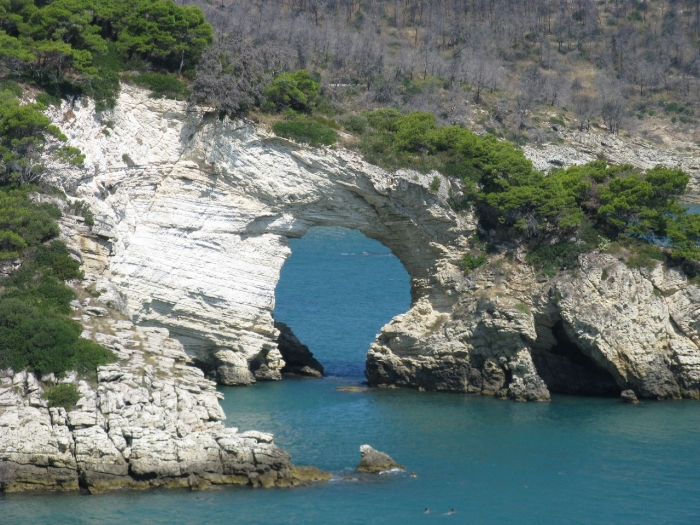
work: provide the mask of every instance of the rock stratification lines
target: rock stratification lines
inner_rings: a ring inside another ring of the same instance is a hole
[[[288,239],[301,236],[312,226],[341,226],[357,229],[390,247],[412,277],[412,308],[385,326],[367,355],[367,376],[371,384],[496,395],[521,400],[545,400],[554,392],[608,395],[632,388],[641,398],[699,397],[700,357],[696,319],[699,292],[681,273],[658,266],[651,270],[632,269],[611,255],[596,253],[581,256],[580,269],[548,278],[536,274],[525,262],[523,249],[489,257],[487,263],[467,276],[458,266],[477,224],[470,212],[454,212],[447,202],[459,185],[444,178],[437,192],[429,190],[434,176],[405,171],[388,173],[341,149],[310,149],[269,135],[251,124],[187,109],[181,102],[150,100],[145,93],[125,86],[115,110],[108,115],[112,133],[106,135],[90,106],[57,111],[54,120],[87,157],[83,169],[55,169],[54,180],[69,193],[88,202],[97,220],[92,233],[106,253],[93,264],[123,297],[123,311],[136,325],[165,327],[222,384],[242,384],[279,379],[285,364],[277,344],[278,334],[272,315],[279,270],[289,254]]]

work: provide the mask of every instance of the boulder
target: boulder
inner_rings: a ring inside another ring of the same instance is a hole
[[[623,403],[632,404],[639,404],[639,401],[634,391],[630,389],[621,392],[620,398]]]
[[[280,332],[277,341],[279,350],[285,363],[282,373],[315,377],[322,377],[324,373],[324,368],[314,357],[312,353],[306,345],[302,344],[289,327],[284,323],[275,321],[274,327]]]
[[[365,444],[360,446],[360,453],[362,457],[356,471],[368,473],[378,473],[384,471],[395,469],[403,469],[404,467],[396,462],[386,453],[378,451],[369,445]]]

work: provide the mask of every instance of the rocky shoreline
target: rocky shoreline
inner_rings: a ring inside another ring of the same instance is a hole
[[[219,483],[257,487],[289,487],[329,478],[315,468],[293,466],[288,454],[274,445],[272,435],[255,431],[240,432],[223,424],[225,416],[219,404],[215,385],[197,368],[189,365],[189,359],[179,343],[169,338],[165,329],[137,327],[125,320],[116,321],[103,319],[110,332],[86,334],[114,351],[120,358],[118,363],[99,368],[95,384],[70,375],[62,381],[76,383],[81,397],[74,409],[50,408],[41,394],[55,379],[41,382],[31,373],[6,371],[0,372],[0,491],[53,490],[62,491],[84,489],[92,493],[121,488],[184,487],[198,490]]]
[[[104,246],[78,216],[64,215],[60,220],[61,236],[75,256],[81,260],[86,275],[84,281],[71,283],[80,299],[72,301],[73,315],[85,328],[82,335],[115,352],[117,363],[99,367],[95,378],[79,378],[74,372],[59,380],[52,376],[39,379],[28,372],[0,371],[0,491],[10,492],[36,490],[74,491],[81,489],[93,493],[122,488],[136,489],[181,487],[197,490],[216,485],[239,485],[253,487],[291,487],[329,479],[329,475],[313,467],[299,467],[292,464],[289,455],[275,445],[271,434],[251,430],[244,432],[224,425],[225,415],[220,405],[215,382],[207,379],[178,341],[170,337],[166,328],[136,326],[123,315],[124,302],[100,262],[104,255]],[[51,408],[41,394],[58,382],[76,384],[81,397],[73,409]],[[50,198],[60,206],[63,201]]]
[[[74,286],[84,291],[72,306],[88,337],[114,351],[120,362],[99,369],[95,380],[65,379],[76,383],[82,397],[74,409],[50,408],[40,394],[56,380],[10,371],[0,372],[0,490],[87,490],[94,493],[115,488],[179,487],[202,488],[210,485],[291,486],[328,478],[318,470],[295,467],[269,434],[225,427],[214,384],[201,369],[223,384],[244,385],[263,380],[278,380],[287,372],[322,375],[323,369],[288,328],[274,321],[274,293],[281,267],[290,253],[288,242],[314,226],[339,226],[357,229],[388,246],[411,275],[412,307],[384,327],[366,356],[369,384],[490,395],[522,401],[540,401],[561,393],[665,399],[700,398],[700,289],[675,270],[659,264],[643,269],[629,268],[621,257],[600,251],[580,256],[579,267],[548,278],[533,271],[521,250],[489,256],[485,264],[468,275],[458,265],[478,227],[470,212],[454,212],[448,201],[459,185],[444,178],[436,191],[433,174],[388,173],[341,149],[310,149],[272,136],[246,122],[223,120],[202,112],[190,112],[182,102],[150,99],[145,92],[125,85],[115,109],[102,116],[89,104],[54,109],[53,120],[86,157],[83,167],[49,166],[53,183],[73,199],[83,200],[94,214],[95,226],[87,227],[80,218],[67,215],[61,219],[62,237],[82,264],[87,280]]]

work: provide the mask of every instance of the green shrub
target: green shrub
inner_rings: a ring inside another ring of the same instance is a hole
[[[113,353],[91,341],[81,338],[82,326],[62,313],[52,309],[48,303],[40,302],[36,303],[35,297],[19,297],[0,298],[0,367],[18,370],[27,368],[39,374],[53,373],[59,374],[69,370],[75,370],[82,373],[94,372],[96,367],[116,360]]]
[[[47,246],[43,245],[38,245],[34,254],[33,263],[43,271],[49,273],[53,276],[62,281],[76,279],[82,279],[84,275],[80,268],[80,263],[71,257],[65,244],[60,241],[53,241]]]
[[[345,129],[353,133],[359,134],[363,134],[367,129],[369,124],[367,118],[361,115],[351,115],[346,117],[343,123]]]
[[[86,225],[89,226],[94,226],[94,215],[89,208],[88,204],[81,200],[77,200],[72,204],[71,209],[75,214],[83,217]]]
[[[460,266],[463,271],[467,274],[483,265],[487,261],[487,256],[484,254],[480,254],[475,256],[468,252],[462,258],[460,262]]]
[[[0,190],[0,233],[5,241],[0,243],[0,258],[7,258],[6,252],[15,252],[28,246],[43,242],[60,234],[55,219],[60,216],[60,212],[55,206],[36,204],[29,200],[28,193],[31,188],[7,188]],[[22,243],[16,238],[22,238]]]
[[[438,192],[441,185],[441,180],[439,176],[435,176],[431,182],[430,187],[430,192],[434,194]]]
[[[57,150],[57,158],[62,161],[68,163],[73,166],[81,165],[85,160],[85,156],[79,148],[74,147],[70,146],[65,146],[67,147],[62,147]]]
[[[652,244],[640,243],[636,243],[632,246],[627,246],[631,253],[630,257],[626,261],[627,266],[631,268],[635,268],[652,270],[658,262],[662,262],[666,260],[664,252],[658,247]]]
[[[288,120],[276,122],[273,126],[273,130],[278,136],[290,139],[313,146],[332,145],[337,141],[338,136],[335,130],[308,117],[302,116],[298,116]]]
[[[138,85],[148,88],[151,92],[151,97],[156,99],[161,98],[167,98],[179,100],[183,100],[188,96],[189,92],[186,84],[173,75],[157,73],[147,73],[134,78],[133,81]]]
[[[389,132],[393,132],[397,131],[397,122],[403,116],[397,109],[380,109],[365,113],[365,118],[366,116],[369,125],[379,131]]]
[[[528,306],[523,303],[518,303],[515,307],[517,310],[524,314],[529,314],[530,312],[530,310]]]
[[[65,280],[83,278],[79,263],[71,257],[64,243],[56,240],[46,244],[47,240],[59,234],[55,219],[60,213],[55,207],[31,201],[28,196],[30,188],[14,189],[0,187],[0,256],[11,254],[23,256],[23,264],[0,282],[0,368],[29,369],[38,373],[60,373],[71,370],[87,373],[94,372],[97,366],[115,361],[114,353],[91,341],[81,338],[82,326],[68,317],[71,311],[69,304],[75,296],[75,292],[64,284]]]
[[[270,85],[264,90],[263,94],[267,102],[263,105],[263,109],[270,111],[281,111],[286,108],[302,112],[309,112],[315,100],[318,96],[320,92],[320,84],[312,78],[310,74],[304,70],[299,70],[291,73],[281,73],[273,79]]]
[[[6,92],[10,95],[19,98],[23,97],[23,90],[21,86],[15,82],[11,80],[7,79],[0,79],[0,92]]]
[[[0,260],[4,260],[17,258],[22,250],[28,246],[22,237],[11,231],[0,231]]]
[[[50,388],[45,391],[42,397],[48,400],[49,407],[62,407],[67,410],[69,410],[76,405],[80,398],[80,395],[75,384],[69,383],[61,383]]]
[[[62,102],[60,98],[51,95],[47,93],[39,93],[36,97],[36,102],[47,108],[54,106],[60,106]]]
[[[564,241],[554,244],[543,244],[538,246],[528,254],[526,260],[535,267],[543,271],[545,275],[552,276],[556,274],[558,270],[574,268],[578,265],[578,256],[583,253],[591,249],[586,243],[578,243],[570,241]]]

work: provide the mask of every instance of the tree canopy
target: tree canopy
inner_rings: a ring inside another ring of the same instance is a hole
[[[464,194],[453,202],[456,206],[473,205],[478,211],[482,227],[503,238],[515,237],[535,245],[580,234],[582,228],[591,226],[608,239],[630,238],[663,246],[673,258],[679,261],[700,261],[700,215],[688,213],[678,200],[685,192],[690,177],[680,169],[660,166],[644,171],[629,165],[610,165],[604,160],[552,171],[546,175],[536,170],[522,152],[511,144],[489,135],[480,136],[457,126],[438,126],[433,114],[416,112],[403,115],[394,110],[380,110],[363,114],[367,125],[363,129],[361,147],[369,160],[389,168],[408,167],[425,171],[436,169],[446,175],[460,178],[464,183]]]
[[[58,95],[73,94],[106,95],[94,86],[114,72],[127,68],[140,70],[152,68],[181,73],[185,70],[193,70],[204,50],[213,40],[213,29],[206,21],[200,8],[192,6],[180,6],[169,0],[0,0],[0,75],[12,75],[20,79],[33,82]],[[112,92],[119,87],[112,80]]]

